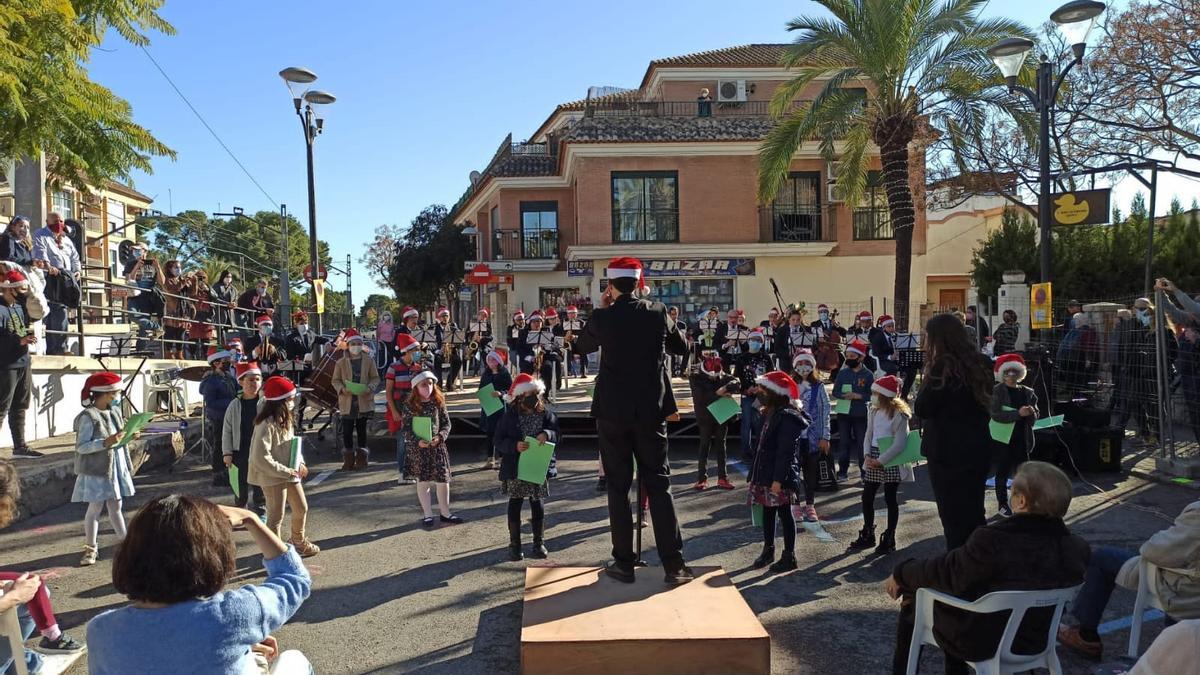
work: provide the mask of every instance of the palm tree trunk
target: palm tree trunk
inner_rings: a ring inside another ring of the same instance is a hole
[[[906,332],[908,328],[912,247],[912,240],[915,218],[908,166],[908,142],[912,138],[906,138],[901,137],[881,148],[883,178],[895,243],[894,317],[898,331]]]

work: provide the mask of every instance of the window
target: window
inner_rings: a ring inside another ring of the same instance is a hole
[[[575,305],[580,311],[581,315],[585,317],[592,310],[592,302],[590,297],[580,294],[578,287],[540,287],[539,292],[539,304],[541,308],[547,308],[554,307],[560,314],[560,322],[566,320],[565,307]]]
[[[52,193],[52,210],[57,213],[64,219],[75,219],[75,193],[68,191],[59,190]]]
[[[522,257],[529,259],[554,259],[558,257],[557,202],[551,201],[520,202],[522,251]]]
[[[493,232],[501,228],[500,227],[499,206],[493,206],[490,212],[490,226]]]
[[[678,177],[676,171],[660,171],[656,172],[612,172],[613,242],[676,242],[679,238],[678,207]]]
[[[853,234],[855,240],[886,240],[894,238],[886,194],[883,184],[881,171],[869,171],[862,201],[853,209]]]
[[[817,172],[792,172],[782,185],[773,205],[773,240],[798,242],[807,241],[818,241],[821,237],[821,174]]]

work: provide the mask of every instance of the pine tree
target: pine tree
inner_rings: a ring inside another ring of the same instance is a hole
[[[1003,213],[1000,227],[990,232],[978,248],[973,251],[971,278],[981,298],[994,298],[1003,281],[1002,276],[1005,271],[1016,270],[1024,271],[1028,280],[1036,280],[1039,267],[1037,250],[1038,230],[1028,215],[1022,215],[1012,208],[1006,208]]]

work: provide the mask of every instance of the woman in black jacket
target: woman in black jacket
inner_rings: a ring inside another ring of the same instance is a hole
[[[756,569],[770,565],[772,573],[797,569],[794,553],[796,529],[791,506],[796,503],[799,486],[798,456],[807,442],[806,431],[808,423],[803,414],[792,403],[799,398],[798,385],[783,371],[773,371],[755,379],[756,385],[751,389],[762,406],[761,417],[766,421],[755,450],[749,475],[749,501],[752,506],[762,506],[764,543],[763,553],[752,563]],[[784,550],[778,562],[771,564],[774,559],[775,522],[777,518],[783,525]]]
[[[984,499],[991,452],[988,411],[994,383],[990,361],[978,351],[961,320],[950,314],[937,314],[927,322],[925,330],[926,364],[921,386],[914,405],[914,415],[921,420],[923,453],[928,460],[929,474],[948,550],[960,547],[976,528],[986,523]]]

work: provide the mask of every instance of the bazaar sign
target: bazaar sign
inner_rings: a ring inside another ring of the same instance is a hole
[[[733,276],[755,275],[755,258],[707,258],[705,259],[659,259],[643,260],[644,270],[647,277]]]

